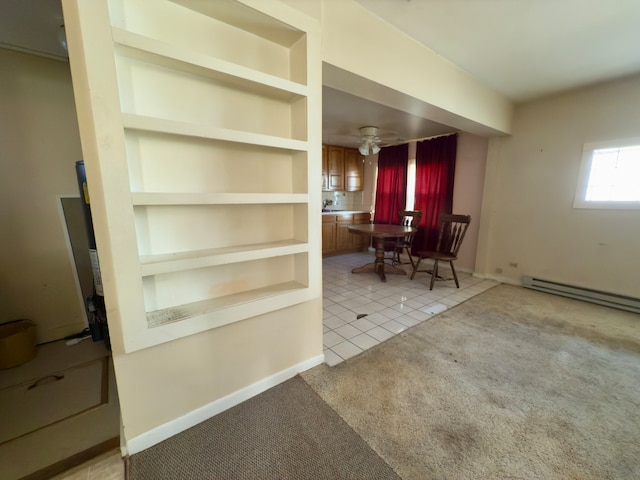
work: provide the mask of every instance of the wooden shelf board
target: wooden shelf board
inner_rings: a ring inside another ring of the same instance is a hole
[[[309,247],[307,243],[295,240],[284,240],[280,241],[259,244],[243,245],[186,252],[180,252],[168,254],[148,255],[140,256],[141,270],[142,276],[147,276],[172,272],[241,262],[286,255],[290,255],[307,252]]]
[[[303,37],[303,32],[242,4],[228,0],[218,0],[211,2],[206,2],[190,0],[172,0],[173,2],[242,30],[261,37],[269,41],[285,47],[290,47]]]
[[[308,142],[304,141],[249,132],[240,131],[205,125],[169,120],[128,113],[122,113],[123,126],[127,129],[201,138],[212,140],[217,140],[248,144],[295,151],[306,151],[308,147]]]
[[[244,304],[257,302],[277,296],[302,290],[309,288],[300,282],[292,281],[282,283],[216,298],[167,308],[147,313],[147,324],[149,328],[157,327],[171,323],[182,321],[232,308]]]
[[[308,194],[270,194],[240,193],[175,193],[153,192],[132,192],[131,195],[133,205],[143,206],[182,205],[241,205],[264,204],[303,204],[308,202]]]
[[[112,33],[116,48],[116,52],[120,55],[171,69],[209,78],[229,84],[273,98],[292,101],[307,96],[307,87],[301,84],[203,54],[197,53],[181,47],[117,28],[113,28]]]

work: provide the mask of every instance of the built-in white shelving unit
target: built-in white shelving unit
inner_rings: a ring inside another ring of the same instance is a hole
[[[310,119],[309,104],[319,105],[319,68],[310,73],[309,48],[317,48],[318,37],[292,9],[283,10],[285,18],[275,18],[255,0],[205,2],[197,0],[154,1],[114,0],[108,3],[108,26],[81,35],[112,53],[111,70],[98,69],[88,56],[84,58],[89,89],[112,88],[114,96],[91,96],[91,115],[95,126],[96,158],[86,157],[90,191],[93,181],[103,183],[95,190],[104,191],[107,217],[119,209],[115,222],[123,227],[123,234],[109,233],[113,259],[106,271],[117,272],[118,282],[126,281],[129,300],[137,292],[142,300],[118,304],[126,350],[132,351],[308,300],[319,294],[319,286],[309,276],[311,259],[319,257],[319,240],[310,237],[310,227],[317,220],[309,189],[317,186],[320,150],[319,122]],[[78,13],[88,24],[100,25],[100,10],[79,4]],[[110,99],[117,99],[117,105],[105,105]]]

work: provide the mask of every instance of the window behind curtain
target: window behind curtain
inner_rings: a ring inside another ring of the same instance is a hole
[[[399,214],[400,211],[404,209],[406,200],[408,152],[408,144],[386,147],[381,150],[378,157],[378,167],[374,219],[374,223],[386,223],[399,224],[401,220]]]
[[[453,196],[457,143],[457,134],[452,134],[418,142],[416,150],[416,162],[415,209],[423,212],[422,220],[418,232],[414,238],[413,242],[412,255],[421,250],[436,250],[439,227],[438,217],[442,213],[452,213]]]

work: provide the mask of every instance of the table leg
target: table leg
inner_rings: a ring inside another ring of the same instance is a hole
[[[382,282],[386,282],[386,273],[406,275],[406,271],[400,268],[384,263],[384,238],[374,238],[375,256],[375,263],[370,263],[358,268],[352,269],[352,273],[358,273],[373,272],[379,275]]]
[[[379,238],[374,238],[375,248],[375,272],[379,275],[382,282],[386,282],[385,270],[384,257],[384,243],[383,239]]]

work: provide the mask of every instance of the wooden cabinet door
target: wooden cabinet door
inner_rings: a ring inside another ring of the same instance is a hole
[[[322,220],[322,254],[325,255],[334,253],[336,250],[336,219],[335,215],[323,215]]]
[[[328,156],[327,160],[328,166],[328,190],[337,191],[344,190],[344,147],[334,146],[328,146]]]
[[[341,215],[337,217],[336,246],[338,251],[347,250],[345,251],[352,250],[354,247],[355,237],[359,236],[348,231],[348,226],[353,225],[353,215]]]
[[[369,247],[370,241],[370,237],[366,235],[354,235],[354,247],[361,251]],[[358,213],[354,215],[353,224],[366,224],[370,223],[370,213]]]
[[[344,154],[344,166],[345,186],[347,191],[363,191],[364,166],[363,157],[357,149],[350,148],[346,148]]]
[[[322,190],[324,191],[328,190],[328,150],[327,145],[322,145]]]

